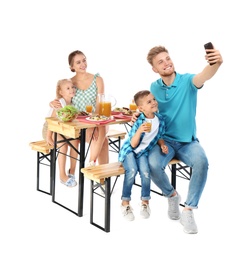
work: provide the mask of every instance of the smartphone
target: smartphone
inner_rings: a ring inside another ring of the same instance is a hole
[[[214,48],[212,43],[211,42],[207,42],[209,43],[204,44],[204,48],[207,49],[213,49]],[[210,66],[214,65],[216,63],[210,63]],[[207,54],[211,52],[207,51]]]

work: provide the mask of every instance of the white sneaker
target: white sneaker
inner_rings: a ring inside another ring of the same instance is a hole
[[[180,195],[177,193],[176,195],[168,198],[168,202],[169,206],[168,211],[169,218],[173,220],[178,220],[180,217],[179,202],[180,204],[181,199]]]
[[[150,217],[151,210],[150,209],[149,204],[143,204],[141,205],[140,216],[145,219],[146,219]]]
[[[129,221],[133,221],[134,219],[134,215],[132,211],[133,210],[131,206],[130,205],[126,205],[126,206],[121,205],[121,208],[122,214],[124,218],[125,219]]]
[[[68,177],[73,179],[74,181],[75,179],[75,174],[70,174],[70,168],[68,171]]]
[[[74,179],[70,178],[65,182],[61,180],[60,181],[61,183],[68,187],[74,187],[78,184],[77,183]]]
[[[183,210],[182,214],[181,215],[180,223],[184,226],[184,232],[188,233],[189,234],[194,234],[198,233],[197,225],[196,225],[193,212],[192,210]]]
[[[86,167],[89,167],[96,166],[96,162],[92,161],[91,161],[87,163]]]

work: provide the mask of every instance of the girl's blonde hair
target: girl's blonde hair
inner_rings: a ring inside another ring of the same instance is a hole
[[[58,99],[62,98],[62,94],[61,96],[60,92],[63,84],[69,83],[69,82],[73,84],[71,80],[72,79],[62,79],[57,82],[56,91],[56,98]]]

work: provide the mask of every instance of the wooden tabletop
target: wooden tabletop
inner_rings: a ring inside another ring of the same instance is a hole
[[[57,119],[58,118],[52,117],[47,117],[46,120],[48,123],[48,129],[52,131],[66,136],[72,138],[77,138],[81,135],[80,134],[81,129],[84,129],[91,128],[99,126],[99,124],[91,123],[88,124],[84,122],[79,121],[76,119],[71,122],[62,122]],[[122,124],[127,123],[131,121],[131,118],[127,117],[129,118],[118,119],[114,119],[116,120],[110,122],[104,125]]]

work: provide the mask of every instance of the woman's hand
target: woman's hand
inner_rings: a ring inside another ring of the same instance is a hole
[[[49,106],[54,109],[58,109],[62,108],[60,101],[57,99],[55,99],[49,103]]]

